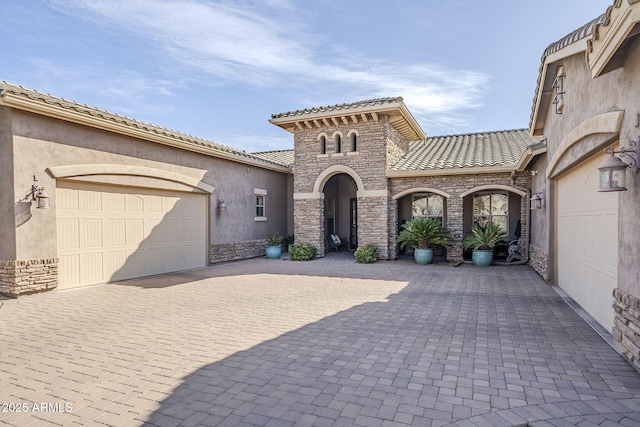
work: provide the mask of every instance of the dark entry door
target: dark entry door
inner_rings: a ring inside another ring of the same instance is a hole
[[[357,249],[358,245],[357,238],[357,198],[350,198],[350,240],[349,238],[350,245],[350,249]]]

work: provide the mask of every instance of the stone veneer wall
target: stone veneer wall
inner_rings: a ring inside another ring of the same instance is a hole
[[[58,258],[43,258],[45,259],[22,260],[0,260],[0,293],[13,297],[28,294],[46,291],[56,288],[58,285]]]
[[[529,246],[530,251],[529,264],[544,280],[548,281],[549,279],[548,253],[542,249],[533,245]]]
[[[310,243],[315,245],[317,250],[316,256],[323,257],[325,253],[325,243],[323,234],[324,226],[324,199],[294,199],[294,234],[296,243]]]
[[[378,250],[378,257],[381,259],[388,259],[396,255],[389,253],[389,239],[387,210],[388,202],[388,197],[366,197],[362,198],[358,198],[358,237],[359,247],[371,243],[377,246]]]
[[[338,165],[351,169],[362,181],[364,188],[359,190],[378,192],[385,195],[358,195],[358,241],[360,245],[372,243],[378,246],[380,258],[394,257],[395,253],[391,250],[391,234],[389,228],[389,211],[388,180],[385,173],[388,164],[393,163],[404,154],[409,145],[390,124],[386,115],[381,114],[377,121],[361,122],[329,127],[296,130],[294,138],[295,165],[303,165],[294,167],[294,234],[297,242],[310,242],[318,248],[318,256],[323,256],[325,247],[324,224],[324,201],[320,198],[295,198],[300,194],[309,197],[320,174],[329,168]],[[357,152],[350,152],[346,136],[352,130],[356,130],[358,134]],[[336,154],[333,136],[336,131],[345,136],[341,152]],[[321,154],[318,136],[323,133],[327,136],[326,154]]]
[[[627,293],[617,288],[613,292],[614,301],[613,305],[614,313],[614,324],[612,332],[616,345],[623,356],[639,373],[640,371],[640,298]]]
[[[267,243],[266,239],[261,239],[259,240],[255,240],[229,243],[213,244],[210,247],[210,261],[212,264],[221,262],[239,260],[265,256],[265,247]]]
[[[453,242],[452,247],[447,250],[447,259],[451,261],[461,261],[463,257],[462,241],[464,237],[463,199],[460,194],[473,188],[484,185],[500,185],[511,186],[511,173],[487,173],[485,174],[448,175],[397,178],[391,178],[391,194],[394,195],[413,188],[427,187],[445,192],[452,197],[446,198],[446,228],[450,231]],[[529,189],[531,185],[531,175],[527,172],[516,173],[514,183],[516,187]],[[523,234],[527,228],[527,214],[529,200],[524,195],[521,199],[520,213],[521,227]],[[528,244],[528,236],[525,235],[524,252],[525,257]],[[398,229],[396,212],[396,223],[393,228],[394,232]],[[394,208],[397,212],[397,202]]]

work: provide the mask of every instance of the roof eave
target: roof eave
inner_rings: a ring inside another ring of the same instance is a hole
[[[78,124],[148,141],[218,158],[284,173],[292,173],[291,168],[248,157],[242,157],[232,152],[228,152],[194,142],[177,138],[173,136],[154,132],[146,128],[131,125],[121,122],[105,118],[98,115],[92,115],[90,107],[82,106],[86,111],[82,112],[64,107],[54,103],[48,103],[42,100],[4,90],[0,96],[0,105]]]
[[[494,173],[509,173],[516,170],[516,165],[504,165],[500,166],[469,167],[461,168],[434,169],[414,170],[398,170],[388,169],[385,173],[388,178],[403,178],[414,177],[433,176],[456,175],[481,174]]]

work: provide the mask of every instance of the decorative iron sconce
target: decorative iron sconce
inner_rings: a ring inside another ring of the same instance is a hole
[[[611,155],[602,162],[598,168],[599,172],[599,192],[626,191],[626,169],[631,168],[638,174],[638,162],[640,159],[640,138],[636,141],[630,141],[629,148],[622,147],[617,151],[612,148],[605,149],[604,152]],[[629,163],[627,163],[620,158],[615,156],[616,153],[629,158]]]
[[[225,213],[227,209],[227,207],[224,201],[219,199],[217,199],[217,210],[221,213]]]
[[[533,195],[530,200],[530,209],[533,210],[537,210],[542,209],[544,198],[545,198],[546,190],[543,189]]]
[[[31,188],[31,195],[32,201],[37,201],[36,208],[39,209],[50,209],[50,197],[45,191],[44,187],[38,186],[38,179],[36,175],[34,175],[33,180],[34,181]]]
[[[552,87],[555,91],[555,96],[553,102],[555,106],[555,110],[556,114],[561,115],[563,111],[564,107],[564,97],[565,93],[564,86],[564,82],[566,75],[563,65],[559,65],[556,70],[556,77],[553,83]]]

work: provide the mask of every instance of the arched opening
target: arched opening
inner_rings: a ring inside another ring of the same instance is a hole
[[[357,191],[358,187],[353,177],[346,173],[339,173],[330,177],[326,182],[323,189],[324,197],[324,222],[325,248],[326,252],[337,249],[331,239],[331,235],[339,236],[341,243],[339,250],[346,249],[355,250],[358,244],[357,235]]]
[[[326,154],[326,137],[324,136],[320,136],[319,139],[319,146],[320,154]]]
[[[357,150],[357,135],[355,132],[350,134],[350,151],[352,152],[356,152]]]
[[[509,255],[509,246],[510,242],[518,241],[524,234],[524,223],[526,219],[526,210],[522,206],[525,193],[506,186],[483,186],[462,194],[463,200],[463,233],[465,237],[471,234],[474,225],[484,227],[490,224],[497,224],[508,236],[507,240],[499,243],[494,249],[494,260],[499,261],[505,261]],[[472,249],[463,251],[463,260],[470,260],[472,256]]]
[[[402,229],[402,225],[408,221],[419,217],[432,218],[440,222],[446,229],[447,207],[447,197],[446,193],[425,188],[417,188],[408,192],[403,192],[395,197],[398,203],[398,228],[397,233],[399,234]],[[441,262],[446,260],[447,252],[446,248],[442,246],[434,246],[434,261]],[[406,247],[402,249],[398,248],[398,255],[411,255],[414,249]]]
[[[336,134],[335,137],[335,151],[336,153],[340,153],[342,148],[341,147],[341,136],[340,134]]]

